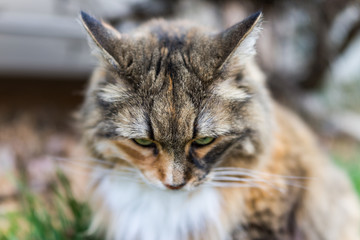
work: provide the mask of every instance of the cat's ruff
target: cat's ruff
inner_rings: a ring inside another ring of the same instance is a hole
[[[229,239],[227,232],[218,217],[221,210],[221,204],[222,198],[217,189],[208,187],[199,189],[194,192],[181,190],[177,191],[163,190],[153,187],[143,183],[139,183],[124,181],[108,178],[100,183],[94,192],[93,196],[95,203],[100,196],[103,200],[95,214],[90,231],[93,232],[98,229],[106,222],[107,226],[106,239],[113,240],[113,239],[130,240],[138,239],[155,240],[185,240],[187,236],[191,236],[195,239],[201,239],[202,235],[207,231],[211,231],[214,235],[209,236],[208,240]]]

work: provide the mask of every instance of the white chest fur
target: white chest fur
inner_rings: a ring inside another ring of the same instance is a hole
[[[91,231],[99,228],[104,230],[106,234],[106,239],[111,240],[182,240],[190,238],[192,239],[203,239],[216,240],[228,238],[225,230],[220,220],[221,204],[221,197],[217,190],[212,188],[203,188],[195,192],[175,191],[166,191],[153,188],[142,184],[118,181],[108,178],[101,181],[94,192],[94,198],[95,202],[100,203],[93,207],[94,215]]]

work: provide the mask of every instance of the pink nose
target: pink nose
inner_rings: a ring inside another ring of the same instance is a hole
[[[186,182],[183,182],[183,183],[176,185],[164,184],[167,188],[173,190],[177,190],[181,188],[186,185]]]

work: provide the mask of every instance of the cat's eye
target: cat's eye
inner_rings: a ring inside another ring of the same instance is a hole
[[[139,145],[149,147],[154,145],[154,142],[152,140],[144,138],[140,138],[138,139],[133,139],[133,141]]]
[[[203,137],[205,138],[200,138],[195,140],[194,142],[196,145],[203,146],[208,145],[214,141],[216,139],[212,137]]]

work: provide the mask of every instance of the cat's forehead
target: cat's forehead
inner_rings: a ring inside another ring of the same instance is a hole
[[[155,86],[159,85],[162,80],[167,81],[170,75],[174,84],[191,85],[195,80],[195,84],[200,81],[207,81],[214,76],[210,73],[215,72],[211,60],[203,61],[206,54],[208,54],[206,47],[210,38],[209,32],[204,33],[204,30],[186,22],[169,22],[158,20],[151,22],[140,28],[129,36],[128,45],[125,52],[121,50],[121,54],[125,55],[125,60],[123,64],[126,68],[124,71],[134,75],[134,81],[148,87],[150,85]]]
[[[180,144],[182,140],[185,142],[193,138],[193,130],[195,121],[201,101],[204,90],[199,79],[188,71],[182,62],[180,62],[175,58],[179,57],[169,55],[159,59],[162,63],[157,63],[154,67],[158,64],[162,66],[158,69],[154,69],[147,80],[142,82],[141,96],[143,102],[148,102],[148,108],[146,109],[152,129],[154,139],[164,142],[170,142],[174,144]]]
[[[174,98],[175,102],[193,101],[196,106],[205,94],[207,86],[204,82],[208,76],[199,71],[199,65],[196,60],[192,55],[197,51],[191,43],[187,42],[186,37],[182,35],[188,32],[155,32],[156,36],[155,39],[149,38],[150,40],[141,39],[136,42],[135,50],[129,50],[131,54],[135,54],[128,64],[125,71],[131,78],[132,83],[137,92],[142,92],[144,97],[150,97],[155,100],[159,98]]]
[[[151,99],[150,112],[149,116],[153,128],[154,138],[160,141],[170,142],[174,144],[181,144],[181,140],[185,142],[194,137],[194,130],[195,120],[202,101],[206,94],[206,89],[203,80],[203,74],[196,74],[196,63],[190,54],[196,50],[191,42],[192,34],[192,28],[188,29],[183,26],[176,25],[172,28],[161,24],[151,28],[150,40],[155,42],[148,44],[144,44],[146,58],[141,60],[146,62],[139,63],[144,67],[147,66],[147,73],[139,83],[144,93],[144,98]],[[140,45],[144,42],[140,40]]]

